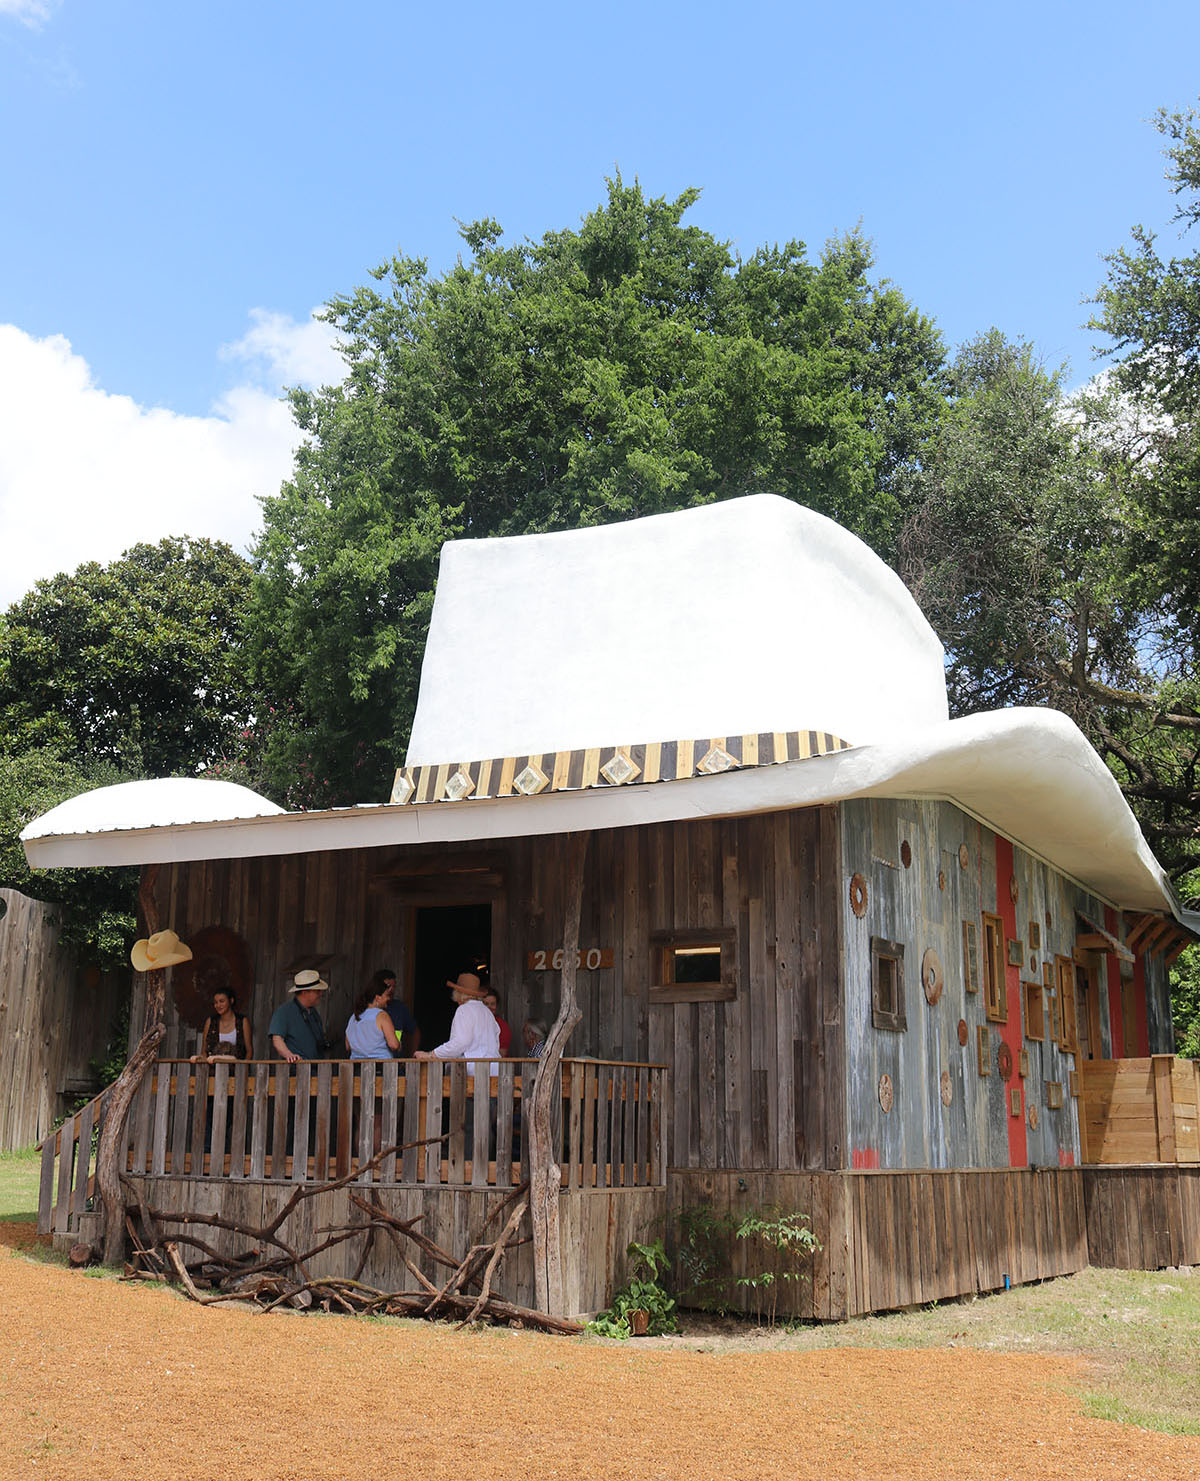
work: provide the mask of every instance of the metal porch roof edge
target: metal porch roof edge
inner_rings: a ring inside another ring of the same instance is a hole
[[[889,744],[866,746],[832,755],[670,782],[497,799],[469,799],[414,808],[382,804],[324,811],[98,832],[23,837],[27,856],[33,868],[131,865],[376,847],[463,842],[756,813],[876,796],[947,799],[963,808],[1101,897],[1124,908],[1167,910],[1188,930],[1200,936],[1200,913],[1183,911],[1114,780],[1075,724],[1054,710],[1016,709],[968,717],[916,731]]]

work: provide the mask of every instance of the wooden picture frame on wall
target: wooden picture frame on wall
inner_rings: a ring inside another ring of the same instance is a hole
[[[974,995],[979,993],[979,972],[978,933],[976,921],[963,919],[962,927],[963,979],[966,993]]]
[[[1046,1096],[1046,1104],[1049,1109],[1060,1109],[1063,1104],[1063,1087],[1061,1082],[1049,1081],[1045,1084]]]
[[[986,1016],[989,1021],[1003,1023],[1007,1021],[1007,991],[1004,955],[1004,932],[1003,921],[999,916],[985,911],[982,916],[983,924],[983,955],[982,966]]]
[[[1036,952],[1040,950],[1041,942],[1041,929],[1038,922],[1031,920],[1028,924],[1027,937],[1029,948],[1031,952]]]
[[[989,1076],[992,1072],[991,1059],[991,1041],[990,1028],[985,1024],[977,1026],[977,1052],[978,1072],[981,1077]]]
[[[1007,938],[1007,961],[1008,965],[1020,968],[1024,965],[1024,944],[1019,938]]]

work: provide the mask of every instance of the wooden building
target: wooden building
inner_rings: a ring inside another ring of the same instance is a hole
[[[669,1228],[679,1211],[704,1203],[719,1212],[778,1205],[809,1213],[821,1245],[796,1310],[827,1320],[1108,1264],[1200,1259],[1200,1147],[1194,1070],[1173,1061],[1167,965],[1198,923],[1178,907],[1109,773],[1066,718],[1033,710],[948,721],[939,645],[897,579],[845,531],[783,500],[757,498],[607,529],[446,547],[410,754],[387,804],[296,816],[205,781],[135,784],[69,802],[26,831],[31,862],[155,864],[158,916],[188,941],[223,939],[242,976],[258,1054],[290,974],[311,964],[330,980],[326,1019],[339,1032],[356,989],[378,965],[391,965],[430,1045],[443,1035],[446,979],[467,960],[486,960],[513,1025],[557,1009],[569,835],[588,832],[578,964],[582,1014],[561,1073],[562,1220],[572,1310],[597,1310],[622,1275],[625,1243]],[[174,969],[162,1057],[130,1119],[128,1166],[180,1206],[271,1209],[297,1180],[351,1172],[369,1158],[376,1114],[387,1145],[452,1128],[445,1148],[415,1147],[362,1176],[388,1207],[464,1232],[517,1182],[529,1160],[522,1106],[535,1064],[508,1060],[479,1097],[462,1065],[190,1066],[199,1024],[194,975]],[[98,1105],[46,1146],[42,1220],[66,1234],[87,1214],[89,1143]],[[1128,1200],[1154,1200],[1153,1245],[1129,1239]],[[529,1299],[530,1271],[515,1260],[506,1275],[510,1295]],[[310,1156],[291,1155],[283,1126],[306,1133]],[[688,594],[701,587],[712,599],[687,622]],[[1124,1162],[1159,1165],[1139,1183]]]

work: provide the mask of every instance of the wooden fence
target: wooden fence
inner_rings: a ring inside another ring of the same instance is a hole
[[[0,1152],[30,1146],[45,1136],[72,1097],[89,1095],[98,1083],[90,1076],[88,1060],[102,1056],[119,1004],[128,990],[126,976],[80,967],[72,953],[60,944],[56,908],[11,889],[0,890]]]
[[[339,1061],[289,1065],[278,1060],[209,1065],[158,1060],[142,1083],[126,1124],[125,1169],[139,1175],[230,1181],[329,1181],[355,1174],[382,1148],[406,1146],[355,1177],[360,1183],[482,1189],[511,1187],[528,1176],[528,1119],[521,1114],[526,1090],[531,1090],[536,1061],[501,1061],[484,1096],[464,1061]],[[663,1115],[665,1068],[660,1065],[563,1060],[562,1093],[554,1108],[556,1143],[561,1146],[563,1189],[660,1187],[665,1184]],[[39,1230],[64,1234],[75,1230],[92,1197],[95,1143],[106,1099],[99,1096],[43,1143]]]
[[[1194,1061],[1166,1054],[1143,1058],[1080,1061],[1078,1072],[1082,1159],[1085,1164],[1122,1164],[1191,1163],[1200,1161],[1200,1066]]]

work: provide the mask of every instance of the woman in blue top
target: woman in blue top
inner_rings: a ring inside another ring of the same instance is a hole
[[[400,1052],[400,1042],[386,1007],[391,990],[372,979],[356,1000],[353,1014],[346,1025],[345,1038],[350,1058],[356,1060],[389,1059]]]

